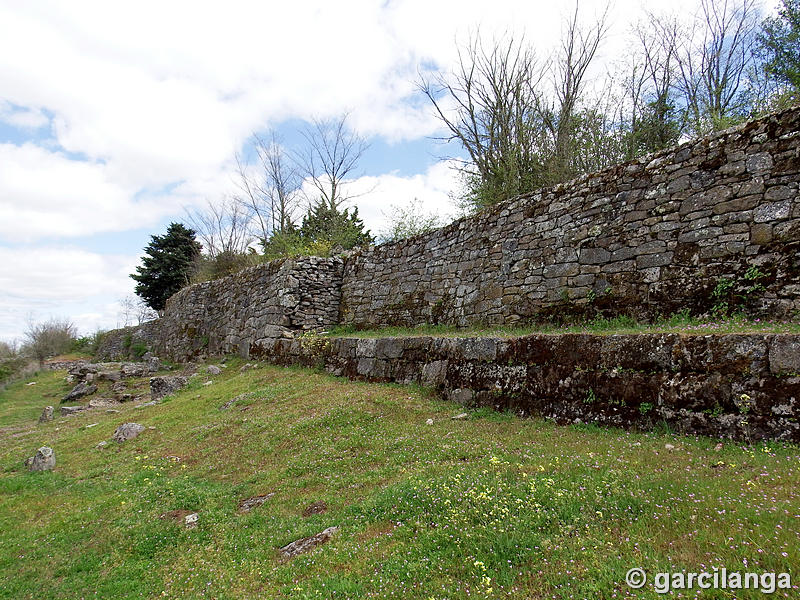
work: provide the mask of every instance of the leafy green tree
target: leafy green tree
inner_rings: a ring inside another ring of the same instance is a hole
[[[329,250],[338,246],[345,250],[361,245],[369,244],[374,241],[369,231],[365,230],[363,222],[359,217],[357,208],[340,210],[325,201],[321,201],[310,208],[304,217],[299,232],[300,238],[305,246],[319,245],[323,246],[327,245]]]
[[[150,307],[160,312],[164,309],[167,299],[187,283],[194,263],[203,247],[195,238],[196,232],[178,223],[171,223],[163,236],[151,236],[151,241],[145,249],[145,255],[142,259],[142,265],[137,267],[137,273],[130,276],[137,282],[135,291]]]
[[[778,12],[778,17],[769,17],[762,23],[762,31],[759,37],[759,46],[766,59],[765,70],[781,84],[788,86],[795,92],[800,89],[800,0],[782,0],[782,7]]]

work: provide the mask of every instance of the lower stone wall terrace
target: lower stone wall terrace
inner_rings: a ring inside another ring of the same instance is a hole
[[[744,440],[769,439],[800,442],[800,336],[791,334],[684,335],[676,334],[597,335],[570,334],[557,336],[533,335],[516,338],[444,338],[422,337],[380,338],[331,338],[315,336],[275,340],[262,357],[278,365],[300,365],[322,368],[332,374],[366,381],[417,384],[434,387],[440,395],[468,406],[490,406],[495,409],[554,419],[558,423],[591,423],[628,428],[649,429],[664,423],[678,432]]]

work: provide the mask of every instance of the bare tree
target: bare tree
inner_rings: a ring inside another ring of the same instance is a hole
[[[205,210],[187,210],[188,221],[212,259],[222,254],[241,254],[246,252],[251,240],[249,230],[251,215],[244,204],[233,197],[227,197],[216,203],[207,200]]]
[[[460,170],[465,175],[472,197],[468,199],[478,206],[492,204],[505,198],[531,190],[540,184],[543,176],[543,163],[547,152],[541,126],[536,124],[541,97],[538,88],[545,72],[524,40],[508,36],[487,46],[481,40],[479,34],[475,34],[464,48],[459,48],[457,68],[449,74],[438,73],[429,79],[420,76],[419,89],[427,96],[448,133],[442,140],[459,142],[470,158],[460,162]]]
[[[158,318],[158,312],[148,306],[144,300],[134,295],[127,295],[119,301],[120,309],[118,317],[118,326],[127,327],[134,324],[139,325],[152,320]]]
[[[577,128],[576,119],[580,99],[585,86],[587,72],[607,31],[608,7],[591,27],[583,28],[579,23],[579,6],[577,1],[572,16],[566,21],[561,44],[552,65],[555,96],[557,104],[554,110],[543,111],[545,122],[553,137],[555,152],[550,171],[553,183],[571,178],[581,171],[576,163],[574,142]]]
[[[284,233],[291,227],[293,213],[298,203],[298,196],[302,181],[298,167],[286,154],[277,135],[272,131],[269,141],[256,136],[256,146],[262,170],[263,178],[259,188],[262,195],[268,202],[272,231]]]
[[[314,119],[312,123],[303,133],[307,147],[297,155],[297,163],[314,188],[317,197],[307,198],[310,205],[323,204],[332,210],[337,210],[354,196],[346,191],[346,181],[354,176],[360,160],[368,147],[366,140],[350,129],[347,122],[349,114],[343,113],[339,118],[326,120]]]
[[[744,94],[748,87],[748,75],[756,60],[755,52],[759,27],[759,17],[756,0],[703,0],[691,41],[683,45],[677,55],[680,78],[679,84],[693,132],[698,135],[730,125],[731,119],[742,116],[748,104]]]
[[[258,167],[254,168],[244,163],[240,156],[236,156],[236,184],[238,191],[234,198],[246,208],[247,212],[252,216],[252,229],[251,233],[266,243],[274,233],[283,233],[291,229],[293,213],[297,206],[302,179],[297,166],[285,153],[275,132],[270,132],[268,139],[253,133],[254,144],[258,158]]]
[[[76,336],[76,327],[67,319],[52,318],[45,322],[37,323],[30,317],[25,334],[26,341],[23,347],[23,352],[38,360],[41,366],[46,358],[70,351]]]
[[[623,66],[623,87],[625,95],[620,121],[627,130],[627,136],[625,158],[628,159],[662,149],[677,142],[684,128],[685,120],[677,109],[676,102],[677,55],[682,29],[677,19],[671,16],[658,16],[649,12],[643,21],[633,27],[633,45],[627,61]]]
[[[19,350],[19,344],[15,339],[9,342],[0,341],[0,360],[2,360],[17,357]]]

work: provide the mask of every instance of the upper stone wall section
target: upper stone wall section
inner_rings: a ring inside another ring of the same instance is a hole
[[[735,282],[734,295],[752,311],[782,318],[800,310],[800,204],[797,193],[800,170],[800,109],[792,109],[629,163],[621,165],[533,194],[523,196],[425,235],[360,251],[347,260],[344,271],[340,322],[361,327],[442,323],[463,326],[473,324],[511,324],[560,314],[578,314],[600,310],[605,314],[626,314],[645,320],[686,308],[698,313],[710,309],[712,291],[723,277]]]
[[[289,332],[325,329],[337,323],[343,262],[341,258],[304,257],[294,259],[280,260],[249,268],[221,279],[195,284],[183,289],[168,300],[163,316],[157,322],[158,331],[153,349],[160,355],[180,360],[202,355],[237,353],[244,355],[257,354],[260,346]]]

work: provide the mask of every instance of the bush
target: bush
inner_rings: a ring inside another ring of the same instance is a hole
[[[99,345],[105,335],[104,331],[99,330],[89,336],[83,336],[73,340],[71,350],[72,352],[85,353],[95,355]]]
[[[71,351],[76,338],[76,328],[69,320],[65,319],[52,318],[46,322],[40,323],[29,323],[28,328],[25,333],[26,342],[23,348],[23,353],[38,360],[40,364],[47,358]]]
[[[243,269],[260,263],[263,259],[256,254],[251,253],[245,254],[240,254],[226,251],[221,253],[214,257],[200,255],[195,260],[191,277],[191,283],[196,283],[218,279],[239,271]]]

